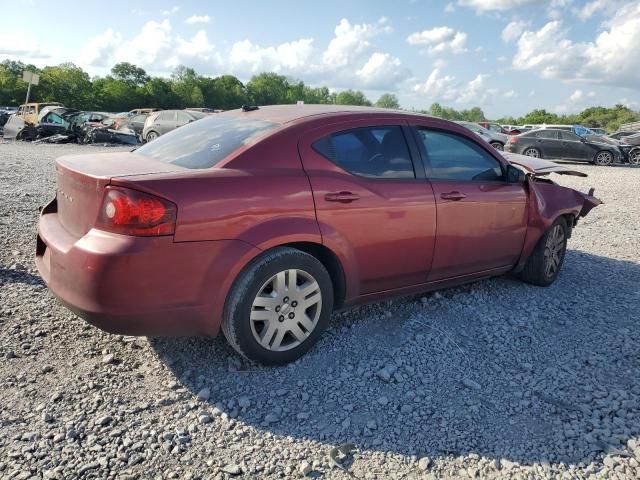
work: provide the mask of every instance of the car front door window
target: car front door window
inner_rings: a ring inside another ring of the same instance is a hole
[[[434,130],[421,129],[417,132],[425,148],[430,178],[436,180],[483,181],[501,181],[504,177],[501,165],[492,156],[476,143],[465,138],[451,133]]]

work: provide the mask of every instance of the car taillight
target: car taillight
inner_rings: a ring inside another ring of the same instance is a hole
[[[143,236],[152,236],[173,235],[175,228],[177,209],[176,205],[169,201],[149,194],[126,188],[110,186],[106,187],[96,227],[102,230],[126,235]]]
[[[507,143],[513,144],[517,143],[518,139],[518,137],[514,135],[513,135],[508,138],[508,142]]]

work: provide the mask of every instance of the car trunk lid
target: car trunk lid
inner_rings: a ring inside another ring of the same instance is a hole
[[[104,189],[110,182],[112,178],[133,175],[146,175],[184,170],[180,166],[159,162],[143,156],[128,152],[119,152],[94,155],[77,155],[60,157],[56,162],[57,188],[56,196],[59,220],[62,226],[70,233],[75,236],[80,237],[87,233],[95,224],[103,199]]]

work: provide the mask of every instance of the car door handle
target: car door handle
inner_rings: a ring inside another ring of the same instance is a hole
[[[339,192],[333,192],[325,194],[325,200],[332,202],[349,203],[360,199],[360,196],[351,192],[345,191]]]
[[[458,201],[463,199],[466,198],[466,194],[456,191],[451,191],[453,192],[441,193],[439,198],[447,200]]]

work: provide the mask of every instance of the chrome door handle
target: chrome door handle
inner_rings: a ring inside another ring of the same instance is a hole
[[[457,191],[452,191],[454,192],[441,193],[440,195],[441,199],[447,200],[458,201],[463,199],[467,197],[466,196],[465,194]]]
[[[339,192],[333,192],[325,194],[325,200],[332,202],[349,203],[360,199],[360,196],[351,192],[345,191]]]

